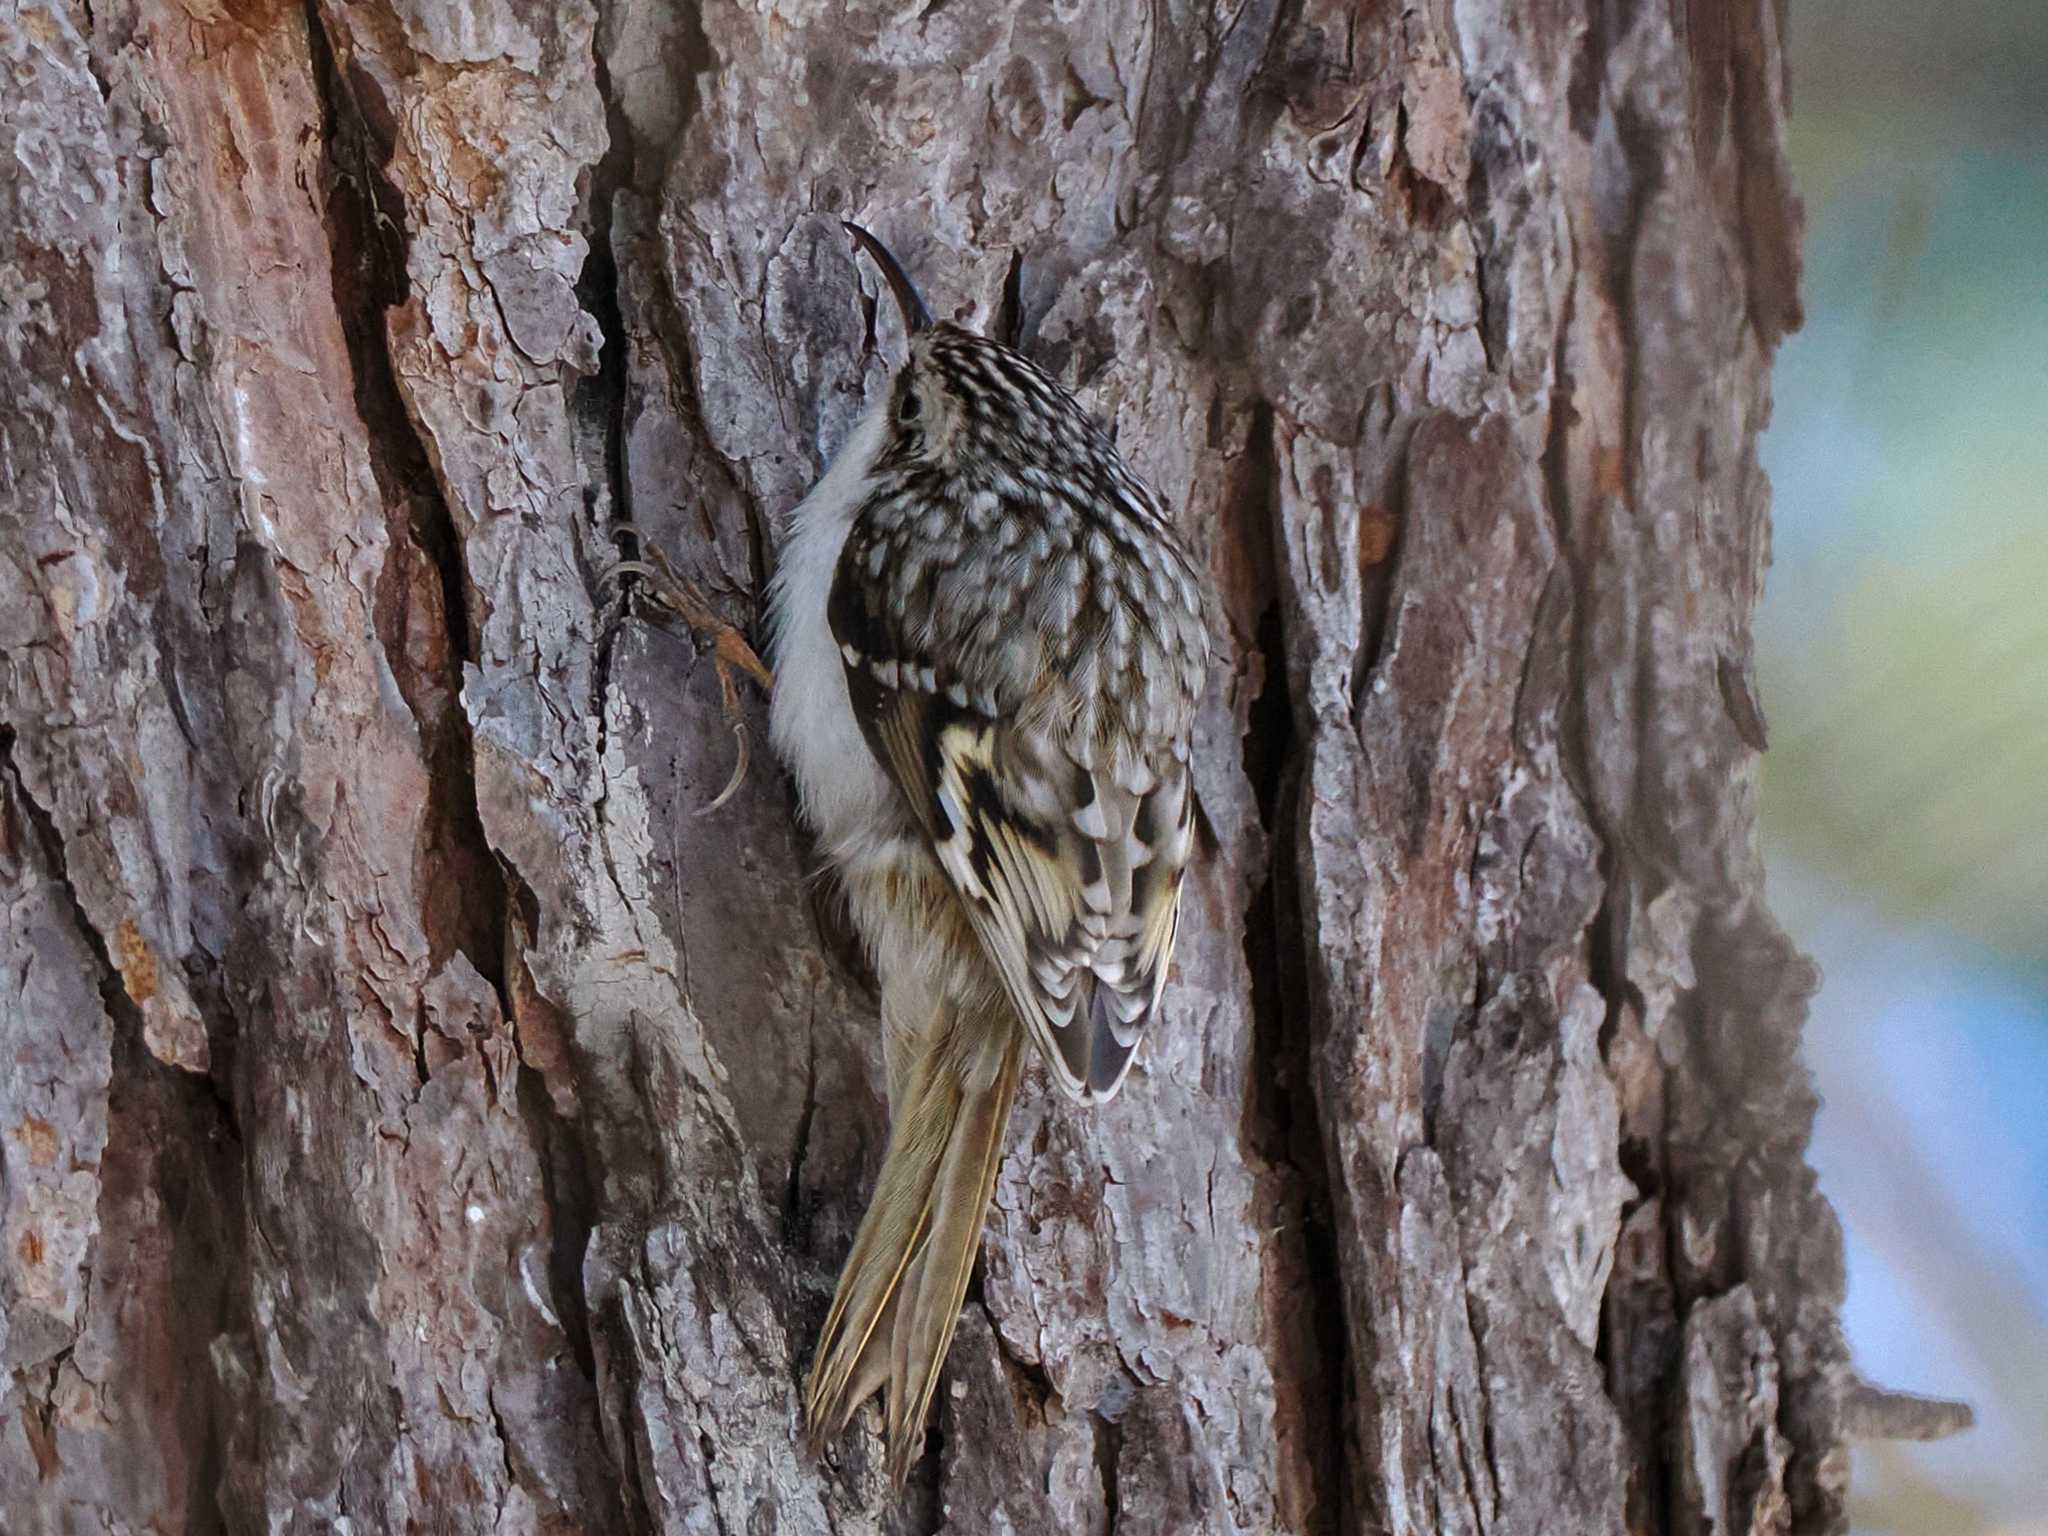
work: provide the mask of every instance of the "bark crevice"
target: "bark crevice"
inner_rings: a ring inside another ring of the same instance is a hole
[[[391,551],[379,584],[377,616],[380,637],[419,731],[429,773],[429,809],[421,834],[422,864],[428,887],[423,909],[434,964],[462,953],[492,988],[507,1018],[512,1015],[504,952],[508,899],[503,867],[485,834],[477,801],[472,730],[460,701],[464,667],[475,658],[476,645],[459,529],[392,368],[385,315],[408,294],[407,236],[403,202],[380,166],[391,147],[373,129],[358,93],[374,89],[366,77],[344,78],[316,0],[306,0],[305,19],[324,148],[323,198],[333,302],[347,342],[355,412],[365,432],[370,467],[391,517]],[[435,625],[439,635],[418,634],[421,625]],[[432,591],[418,590],[417,580],[431,581]]]

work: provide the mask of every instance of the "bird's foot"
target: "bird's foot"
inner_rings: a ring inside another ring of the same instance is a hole
[[[711,642],[714,667],[720,685],[722,710],[736,737],[737,757],[732,776],[719,794],[696,814],[708,815],[726,804],[744,781],[750,761],[750,735],[740,702],[736,674],[745,673],[766,692],[772,692],[775,677],[737,626],[718,612],[697,582],[676,571],[662,551],[630,525],[620,524],[613,531],[615,537],[630,536],[636,540],[643,557],[619,559],[604,571],[599,580],[608,585],[635,577],[653,603]]]

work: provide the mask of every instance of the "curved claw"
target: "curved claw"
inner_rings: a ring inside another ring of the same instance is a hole
[[[745,780],[750,764],[750,735],[744,722],[734,721],[733,728],[737,749],[735,765],[726,784],[714,799],[693,814],[700,818],[710,816],[730,802]]]
[[[599,583],[610,584],[631,575],[658,581],[662,578],[662,572],[648,562],[636,559],[621,559],[603,568],[598,574]]]
[[[721,616],[695,582],[677,573],[657,546],[647,543],[629,523],[614,525],[614,535],[629,533],[639,539],[648,559],[624,558],[613,563],[599,574],[600,583],[611,584],[629,576],[645,580],[648,594],[697,633],[711,638],[713,663],[720,684],[722,709],[734,733],[738,750],[735,766],[727,784],[711,802],[693,814],[707,817],[729,803],[745,779],[751,761],[750,741],[734,676],[735,670],[745,672],[765,690],[773,690],[774,676],[736,626]]]

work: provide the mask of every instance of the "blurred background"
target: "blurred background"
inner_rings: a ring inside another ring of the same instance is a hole
[[[1775,557],[1759,627],[1759,674],[1772,729],[1763,808],[1776,914],[1826,971],[1807,1050],[1824,1099],[1813,1156],[1846,1227],[1851,1274],[1846,1324],[1861,1369],[1878,1384],[1971,1400],[1979,1427],[1938,1445],[1870,1445],[1856,1451],[1853,1520],[1858,1533],[2048,1535],[2048,657],[2048,4],[2035,0],[1800,0],[1790,8],[1791,154],[1807,212],[1805,327],[1782,348],[1764,457],[1774,485]]]

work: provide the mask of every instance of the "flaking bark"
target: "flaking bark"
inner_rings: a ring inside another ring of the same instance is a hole
[[[1799,314],[1778,8],[1369,5],[843,7],[314,0],[309,6],[70,0],[0,15],[0,1499],[7,1530],[1822,1532],[1840,1528],[1844,1472],[1839,1234],[1802,1158],[1813,1102],[1796,1050],[1812,975],[1762,906],[1749,631],[1767,550],[1767,490],[1755,459],[1774,345]],[[708,650],[687,635],[609,619],[600,571],[644,535],[744,625],[772,564],[777,528],[885,376],[899,340],[839,231],[844,215],[886,237],[942,315],[1004,329],[1096,404],[1213,569],[1228,625],[1197,737],[1203,841],[1164,1019],[1117,1103],[1083,1116],[1027,1081],[931,1444],[907,1502],[891,1506],[869,1427],[817,1462],[796,1447],[796,1382],[880,1153],[885,1123],[872,997],[765,759],[714,816],[735,748]]]

